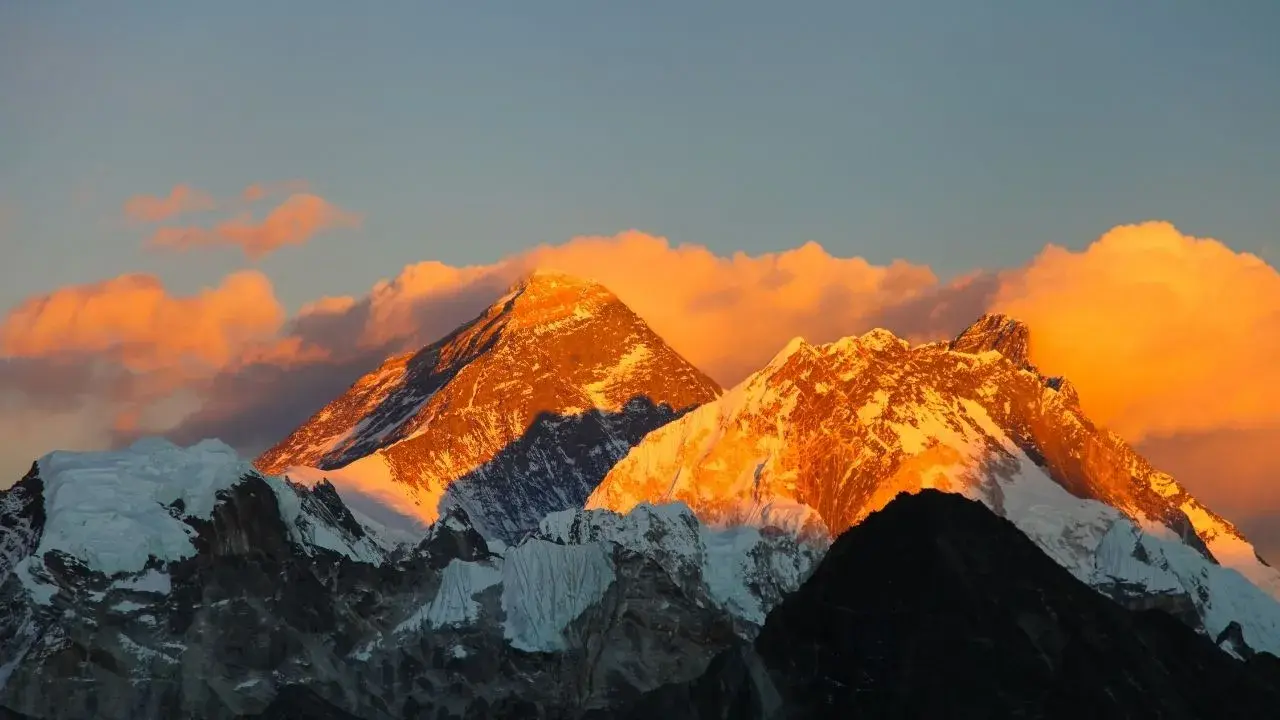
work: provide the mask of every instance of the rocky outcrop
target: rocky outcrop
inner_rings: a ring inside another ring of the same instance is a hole
[[[1127,611],[1081,583],[1049,558],[1017,528],[982,505],[955,495],[929,490],[902,496],[841,535],[810,579],[772,611],[756,642],[722,653],[696,681],[657,690],[612,717],[682,720],[849,717],[1208,718],[1268,718],[1280,702],[1280,674],[1266,659],[1244,663],[1229,656],[1208,640],[1159,610]]]
[[[1019,367],[1030,367],[1030,330],[1025,324],[1002,314],[989,314],[982,317],[966,329],[950,343],[950,350],[971,354],[980,354],[986,352],[997,352],[1010,362]]]

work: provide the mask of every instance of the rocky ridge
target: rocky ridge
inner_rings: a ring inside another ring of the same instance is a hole
[[[684,502],[705,522],[718,526],[772,523],[807,537],[840,532],[859,523],[900,492],[936,488],[978,498],[1017,525],[1077,577],[1118,600],[1139,605],[1157,603],[1186,616],[1215,640],[1237,622],[1249,647],[1280,653],[1280,574],[1263,562],[1235,528],[1198,502],[1169,476],[1154,469],[1119,437],[1093,424],[1082,412],[1076,392],[1065,379],[1044,377],[1028,361],[1029,334],[1022,324],[1002,316],[986,316],[952,342],[912,346],[882,329],[817,347],[795,339],[764,368],[718,399],[651,433],[614,467],[589,498],[586,506],[625,512],[637,502]]]

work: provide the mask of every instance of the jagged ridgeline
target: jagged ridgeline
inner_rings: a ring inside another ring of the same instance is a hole
[[[1206,710],[1238,691],[1240,709],[1273,701],[1273,653],[1280,651],[1280,579],[1236,529],[1086,416],[1068,380],[1045,377],[1028,362],[1029,331],[1010,317],[985,316],[953,341],[913,347],[882,329],[818,347],[796,339],[759,371],[726,393],[678,355],[607,289],[563,274],[536,273],[455,333],[412,354],[390,358],[250,465],[217,440],[182,449],[154,439],[115,452],[46,454],[0,500],[0,706],[35,718],[367,718],[792,717],[851,711],[849,690],[889,715],[929,716],[931,698],[959,697],[981,718],[1027,708],[1030,716],[1217,717]],[[960,692],[978,668],[998,657],[1005,670]],[[1133,697],[1179,689],[1146,711]],[[945,678],[919,670],[934,662],[964,670]],[[1076,692],[1086,705],[1058,700]]]

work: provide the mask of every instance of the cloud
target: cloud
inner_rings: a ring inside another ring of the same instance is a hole
[[[1226,428],[1149,437],[1138,443],[1137,449],[1155,465],[1173,474],[1207,505],[1239,526],[1269,562],[1280,562],[1280,472],[1280,454],[1275,450],[1280,444],[1280,422],[1242,429]]]
[[[1005,276],[993,303],[995,308],[1026,321],[1032,329],[1031,356],[1046,372],[1068,376],[1079,389],[1087,414],[1133,441],[1150,435],[1205,431],[1225,427],[1255,427],[1280,421],[1280,294],[1280,273],[1252,254],[1235,252],[1218,241],[1185,236],[1169,223],[1153,222],[1117,227],[1079,253],[1049,245],[1025,269]]]
[[[244,344],[275,334],[284,321],[284,311],[275,298],[270,281],[258,271],[243,271],[227,276],[220,285],[189,296],[171,296],[157,277],[135,273],[96,283],[68,287],[28,299],[9,312],[0,328],[0,353],[9,358],[60,358],[89,355],[113,358],[130,371],[145,372],[197,363],[216,368],[230,362]]]
[[[124,216],[131,221],[142,223],[159,223],[184,214],[208,211],[217,208],[217,203],[213,196],[185,184],[178,184],[173,187],[167,196],[163,197],[142,194],[133,196],[126,201],[123,208]]]
[[[5,441],[0,444],[0,456],[20,464],[56,447],[103,447],[124,431],[155,432],[169,428],[202,405],[201,383],[255,356],[278,360],[282,355],[271,351],[282,342],[278,334],[286,316],[265,276],[255,271],[241,271],[228,276],[218,285],[190,295],[171,295],[157,278],[137,273],[95,283],[67,287],[28,299],[7,313],[0,326],[0,427]],[[40,427],[58,431],[42,443]]]
[[[708,249],[634,231],[540,246],[491,264],[455,267],[432,261],[413,264],[358,297],[320,297],[286,320],[265,277],[251,271],[230,276],[218,286],[190,296],[172,296],[151,276],[133,275],[34,297],[14,310],[0,329],[0,398],[52,417],[71,418],[78,403],[100,420],[84,443],[124,442],[136,435],[163,430],[179,442],[217,435],[250,455],[264,449],[389,355],[421,347],[475,316],[524,273],[537,266],[592,278],[609,287],[687,358],[728,386],[758,367],[796,334],[818,343],[882,326],[918,342],[950,337],[987,310],[1007,311],[1032,327],[1032,358],[1044,371],[1071,377],[1090,416],[1120,432],[1209,503],[1250,529],[1262,527],[1280,512],[1273,452],[1280,428],[1280,277],[1267,263],[1215,241],[1188,237],[1166,222],[1117,227],[1078,252],[1051,245],[1024,267],[974,272],[942,283],[929,267],[900,261],[884,265],[833,256],[814,242],[780,253],[718,255]],[[238,235],[251,245],[282,233],[269,219]],[[83,418],[50,426],[84,426]],[[53,445],[81,443],[60,435]]]
[[[1280,509],[1280,453],[1275,452],[1276,443],[1280,436],[1280,423],[1245,429],[1223,428],[1150,437],[1140,442],[1137,448],[1157,467],[1177,467],[1191,476],[1205,479],[1195,491],[1202,501],[1232,519],[1254,517],[1260,509]]]
[[[992,306],[1030,324],[1032,360],[1046,373],[1066,375],[1078,387],[1086,414],[1128,439],[1159,468],[1172,474],[1207,504],[1239,524],[1268,557],[1280,561],[1280,470],[1275,449],[1280,443],[1280,273],[1254,255],[1236,252],[1218,241],[1187,236],[1168,223],[1151,222],[1114,228],[1079,253],[1049,245],[1027,267],[1004,275]]]
[[[1251,462],[1274,455],[1277,401],[1277,309],[1280,293],[1274,268],[1214,241],[1188,238],[1166,223],[1116,228],[1078,253],[1051,246],[1025,267],[972,273],[942,284],[928,267],[901,262],[879,267],[858,258],[837,258],[813,243],[781,253],[724,255],[633,231],[610,237],[582,237],[557,246],[542,246],[490,265],[458,268],[431,261],[409,266],[362,297],[323,298],[304,309],[285,330],[303,347],[326,348],[325,360],[307,364],[307,372],[276,375],[269,363],[220,374],[213,402],[177,428],[181,440],[220,434],[257,452],[284,434],[384,357],[432,341],[478,313],[517,277],[537,266],[597,279],[611,289],[679,351],[726,386],[765,363],[791,336],[801,335],[817,343],[883,326],[917,342],[950,337],[987,310],[1007,311],[1031,324],[1033,359],[1047,371],[1072,377],[1090,414],[1134,442],[1177,434],[1178,440],[1152,446],[1155,461],[1212,504],[1233,512],[1232,498],[1247,498],[1256,518],[1280,511],[1280,498]],[[1213,432],[1231,433],[1235,465],[1215,473],[1210,463]]]
[[[1135,442],[1146,436],[1270,422],[1280,405],[1273,396],[1277,369],[1267,358],[1280,356],[1274,325],[1280,295],[1275,270],[1249,255],[1235,253],[1218,242],[1185,237],[1165,223],[1116,228],[1079,253],[1050,245],[1026,267],[971,273],[942,284],[928,267],[900,261],[877,267],[860,258],[838,258],[813,242],[785,252],[720,256],[701,246],[672,244],[666,239],[631,230],[611,237],[581,237],[562,244],[541,246],[489,265],[454,267],[431,261],[410,265],[392,279],[379,282],[363,297],[324,297],[307,306],[286,325],[273,352],[293,363],[307,356],[339,378],[316,380],[327,387],[352,381],[384,356],[422,346],[476,315],[518,277],[537,266],[592,278],[609,287],[687,358],[723,384],[732,385],[765,362],[794,335],[819,343],[880,326],[920,343],[952,336],[983,312],[1007,311],[1032,325],[1032,358],[1048,372],[1066,374],[1078,387],[1089,414]],[[221,377],[218,415],[231,425],[237,381]],[[244,365],[247,381],[241,394],[258,404],[272,392],[255,381],[265,371]],[[206,432],[221,432],[210,412],[196,418]],[[263,346],[257,346],[258,366],[270,363]]]
[[[246,213],[220,223],[209,229],[192,226],[182,227],[167,226],[157,229],[148,242],[151,247],[180,250],[211,246],[238,246],[250,260],[257,260],[285,246],[305,244],[318,234],[330,230],[356,228],[361,224],[361,217],[338,207],[318,196],[299,192],[290,196],[272,211],[259,223],[254,223],[251,216]],[[245,193],[256,195],[259,191],[248,192],[258,186],[250,186]]]
[[[60,359],[54,360],[18,357],[0,357],[0,415],[7,416],[24,412],[35,414],[74,413],[96,389],[94,364],[77,359]]]
[[[928,290],[943,292],[929,268],[899,262],[880,268],[858,258],[835,258],[814,243],[787,252],[721,257],[700,246],[670,244],[666,239],[632,231],[609,237],[581,237],[557,246],[542,246],[488,265],[453,267],[432,260],[407,266],[396,277],[378,282],[364,297],[325,297],[304,306],[271,343],[256,343],[214,375],[199,382],[198,394],[207,401],[173,428],[169,436],[184,442],[216,435],[251,454],[263,450],[388,356],[413,349],[439,338],[480,313],[521,276],[537,266],[592,278],[609,287],[683,354],[724,383],[734,382],[764,362],[794,335],[802,334],[818,342],[871,328],[878,311]],[[118,438],[121,443],[134,437],[126,426]]]
[[[268,448],[389,356],[414,349],[445,334],[479,314],[505,291],[510,282],[505,274],[484,268],[455,269],[436,263],[423,263],[407,267],[396,279],[379,282],[365,298],[327,297],[303,307],[281,332],[281,338],[269,348],[261,345],[243,354],[240,362],[221,371],[201,383],[199,394],[209,400],[166,433],[177,442],[194,442],[207,437],[218,437],[250,456]],[[116,444],[130,442],[139,433],[121,433]]]

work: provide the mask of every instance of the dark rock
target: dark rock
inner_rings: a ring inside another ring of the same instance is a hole
[[[428,566],[436,570],[441,570],[454,559],[469,561],[481,560],[490,557],[488,547],[482,535],[473,527],[466,511],[461,506],[453,506],[439,520],[431,526],[426,536],[419,544],[416,550],[416,554],[426,559]]]
[[[273,700],[262,712],[237,716],[237,720],[371,720],[371,718],[363,718],[344,711],[326,700],[310,689],[302,686],[290,685],[280,689]]]
[[[335,487],[326,479],[318,483],[303,496],[305,502],[313,514],[323,518],[331,524],[344,530],[354,538],[361,538],[365,536],[365,531],[340,498]]]

